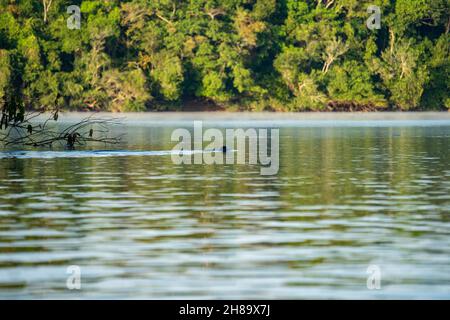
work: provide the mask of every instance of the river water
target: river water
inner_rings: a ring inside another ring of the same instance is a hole
[[[158,113],[154,114],[126,114],[112,133],[126,135],[118,145],[89,145],[73,151],[41,149],[0,150],[0,298],[15,299],[34,298],[43,299],[54,298],[217,299],[380,298],[450,298],[450,113],[405,114],[302,114]],[[193,165],[173,163],[170,153],[176,143],[170,140],[175,128],[192,128],[194,120],[202,120],[205,128],[279,128],[279,173],[263,177],[258,164]],[[69,290],[67,283],[73,275],[71,265],[81,272],[81,290]],[[64,126],[85,115],[69,114],[61,117],[59,125]],[[372,287],[379,279],[380,289]]]

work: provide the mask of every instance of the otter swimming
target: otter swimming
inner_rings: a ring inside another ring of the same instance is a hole
[[[173,147],[171,157],[174,164],[225,164],[258,164],[258,160],[261,166],[260,171],[261,175],[274,175],[278,173],[279,167],[279,129],[247,128],[225,128],[227,129],[209,128],[203,133],[203,121],[194,121],[193,132],[185,128],[178,128],[173,131],[171,135],[171,141],[175,141],[178,143]],[[205,141],[210,143],[204,146]],[[186,155],[186,150],[191,151]],[[182,148],[185,152],[179,152]]]

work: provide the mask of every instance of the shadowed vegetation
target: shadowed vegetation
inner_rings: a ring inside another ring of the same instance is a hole
[[[450,108],[449,87],[450,20],[448,0],[201,0],[179,1],[175,0],[91,1],[59,0],[0,0],[0,106],[4,116],[2,127],[7,119],[23,120],[25,109],[135,111],[170,109],[181,110],[189,102],[217,105],[230,109],[294,111],[307,110],[382,110],[389,108],[404,110],[434,110]],[[381,30],[369,30],[366,24],[369,5],[378,5],[382,11]],[[81,30],[69,30],[67,7],[77,4],[81,9]]]

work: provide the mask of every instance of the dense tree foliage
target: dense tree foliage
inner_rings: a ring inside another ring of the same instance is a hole
[[[66,0],[0,0],[0,104],[4,117],[20,120],[26,108],[95,109],[118,111],[139,111],[148,109],[179,108],[187,101],[209,101],[231,108],[237,106],[254,110],[272,109],[289,111],[338,109],[344,107],[381,109],[389,107],[404,110],[450,108],[449,88],[450,42],[449,0],[172,0],[88,1]],[[365,23],[371,14],[366,10],[371,4],[381,7],[381,29],[370,30]],[[66,10],[71,4],[81,7],[81,29],[70,30],[66,25],[70,15]]]

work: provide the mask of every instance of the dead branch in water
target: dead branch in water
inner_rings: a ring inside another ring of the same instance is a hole
[[[58,120],[58,111],[53,112],[43,121],[38,122],[38,117],[44,116],[45,112],[41,111],[34,111],[26,114],[23,120],[19,121],[3,117],[0,126],[0,144],[7,146],[17,145],[39,147],[52,147],[55,143],[59,143],[68,149],[75,149],[76,146],[84,145],[89,142],[98,142],[108,144],[115,144],[119,143],[123,135],[117,136],[109,136],[109,126],[120,124],[120,119],[112,117],[98,117],[93,114],[78,122],[70,125],[60,131],[50,125]]]

